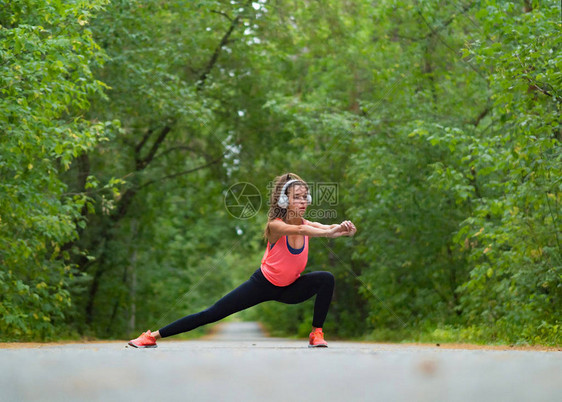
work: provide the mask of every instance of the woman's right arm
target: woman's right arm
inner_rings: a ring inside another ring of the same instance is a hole
[[[338,237],[343,234],[341,225],[332,225],[326,228],[320,228],[309,225],[294,225],[288,224],[280,220],[274,220],[269,223],[269,227],[272,238],[280,238],[285,235],[305,235],[311,237]]]

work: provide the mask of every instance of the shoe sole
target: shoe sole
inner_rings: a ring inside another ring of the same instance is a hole
[[[136,348],[157,348],[158,345],[152,345],[142,346],[138,346],[132,343],[133,342],[128,342],[128,345],[133,347]]]
[[[309,343],[308,347],[311,348],[326,348],[329,346],[327,345],[310,345]]]

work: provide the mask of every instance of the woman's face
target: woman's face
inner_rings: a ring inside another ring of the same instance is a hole
[[[289,217],[293,216],[296,217],[302,217],[306,211],[308,205],[307,200],[307,196],[308,192],[306,187],[302,185],[296,185],[288,189],[289,204],[288,209]]]

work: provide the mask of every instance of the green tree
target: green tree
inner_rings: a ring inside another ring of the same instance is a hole
[[[94,94],[101,94],[105,86],[92,75],[92,68],[103,63],[104,55],[92,39],[91,31],[87,27],[91,16],[106,3],[101,0],[78,4],[63,4],[57,1],[0,1],[0,178],[0,328],[3,339],[16,339],[52,337],[63,326],[64,318],[70,306],[69,287],[74,275],[68,251],[63,251],[63,245],[77,237],[77,225],[85,226],[79,214],[88,199],[82,195],[71,195],[58,174],[68,169],[72,161],[92,149],[112,132],[112,126],[108,123],[88,121],[83,114],[90,107],[89,100]]]

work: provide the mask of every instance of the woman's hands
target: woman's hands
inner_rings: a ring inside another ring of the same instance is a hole
[[[285,235],[297,235],[301,236],[334,238],[342,236],[353,236],[357,230],[354,224],[350,221],[344,221],[340,224],[330,225],[324,225],[314,222],[310,222],[306,225],[298,225],[288,224],[279,219],[275,219],[268,223],[270,231],[268,239],[272,244]]]
[[[330,229],[327,237],[332,238],[336,238],[342,236],[347,236],[351,237],[355,234],[357,229],[356,228],[354,224],[350,221],[346,220],[339,224]]]

